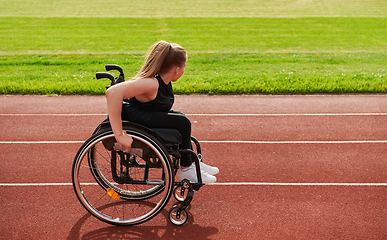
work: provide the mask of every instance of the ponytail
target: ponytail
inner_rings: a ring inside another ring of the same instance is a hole
[[[168,71],[174,66],[180,67],[183,65],[187,58],[185,49],[179,45],[175,43],[170,44],[165,41],[160,41],[153,45],[151,50],[144,64],[140,70],[134,78],[145,78],[152,77],[158,73],[163,73]]]

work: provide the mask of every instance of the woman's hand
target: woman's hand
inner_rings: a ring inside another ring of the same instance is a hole
[[[122,134],[118,135],[120,136],[115,136],[117,143],[115,143],[114,148],[117,151],[122,151],[126,153],[130,151],[133,140],[131,136],[127,135],[125,131],[122,131]]]

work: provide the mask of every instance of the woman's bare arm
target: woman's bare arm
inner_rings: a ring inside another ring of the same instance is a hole
[[[121,83],[113,86],[108,89],[105,94],[107,102],[107,109],[111,126],[116,139],[119,144],[124,148],[126,152],[130,150],[131,145],[132,141],[131,137],[126,134],[122,129],[121,115],[122,109],[122,100],[134,97],[138,97],[146,101],[151,101],[156,97],[158,89],[158,83],[157,79],[153,78],[147,78],[145,79],[141,79],[133,80]]]

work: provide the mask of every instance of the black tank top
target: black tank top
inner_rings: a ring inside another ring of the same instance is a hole
[[[128,100],[130,107],[134,107],[139,108],[146,110],[156,111],[161,112],[169,112],[171,109],[174,102],[174,95],[171,82],[167,85],[157,73],[154,77],[158,80],[159,86],[156,98],[154,100],[147,102],[141,102],[139,101],[134,97]]]

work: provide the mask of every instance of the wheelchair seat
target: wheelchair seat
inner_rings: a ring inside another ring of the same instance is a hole
[[[182,137],[179,131],[175,129],[157,128],[152,128],[151,130],[157,134],[160,138],[163,143],[166,147],[172,147],[172,146],[180,144],[182,141]]]

